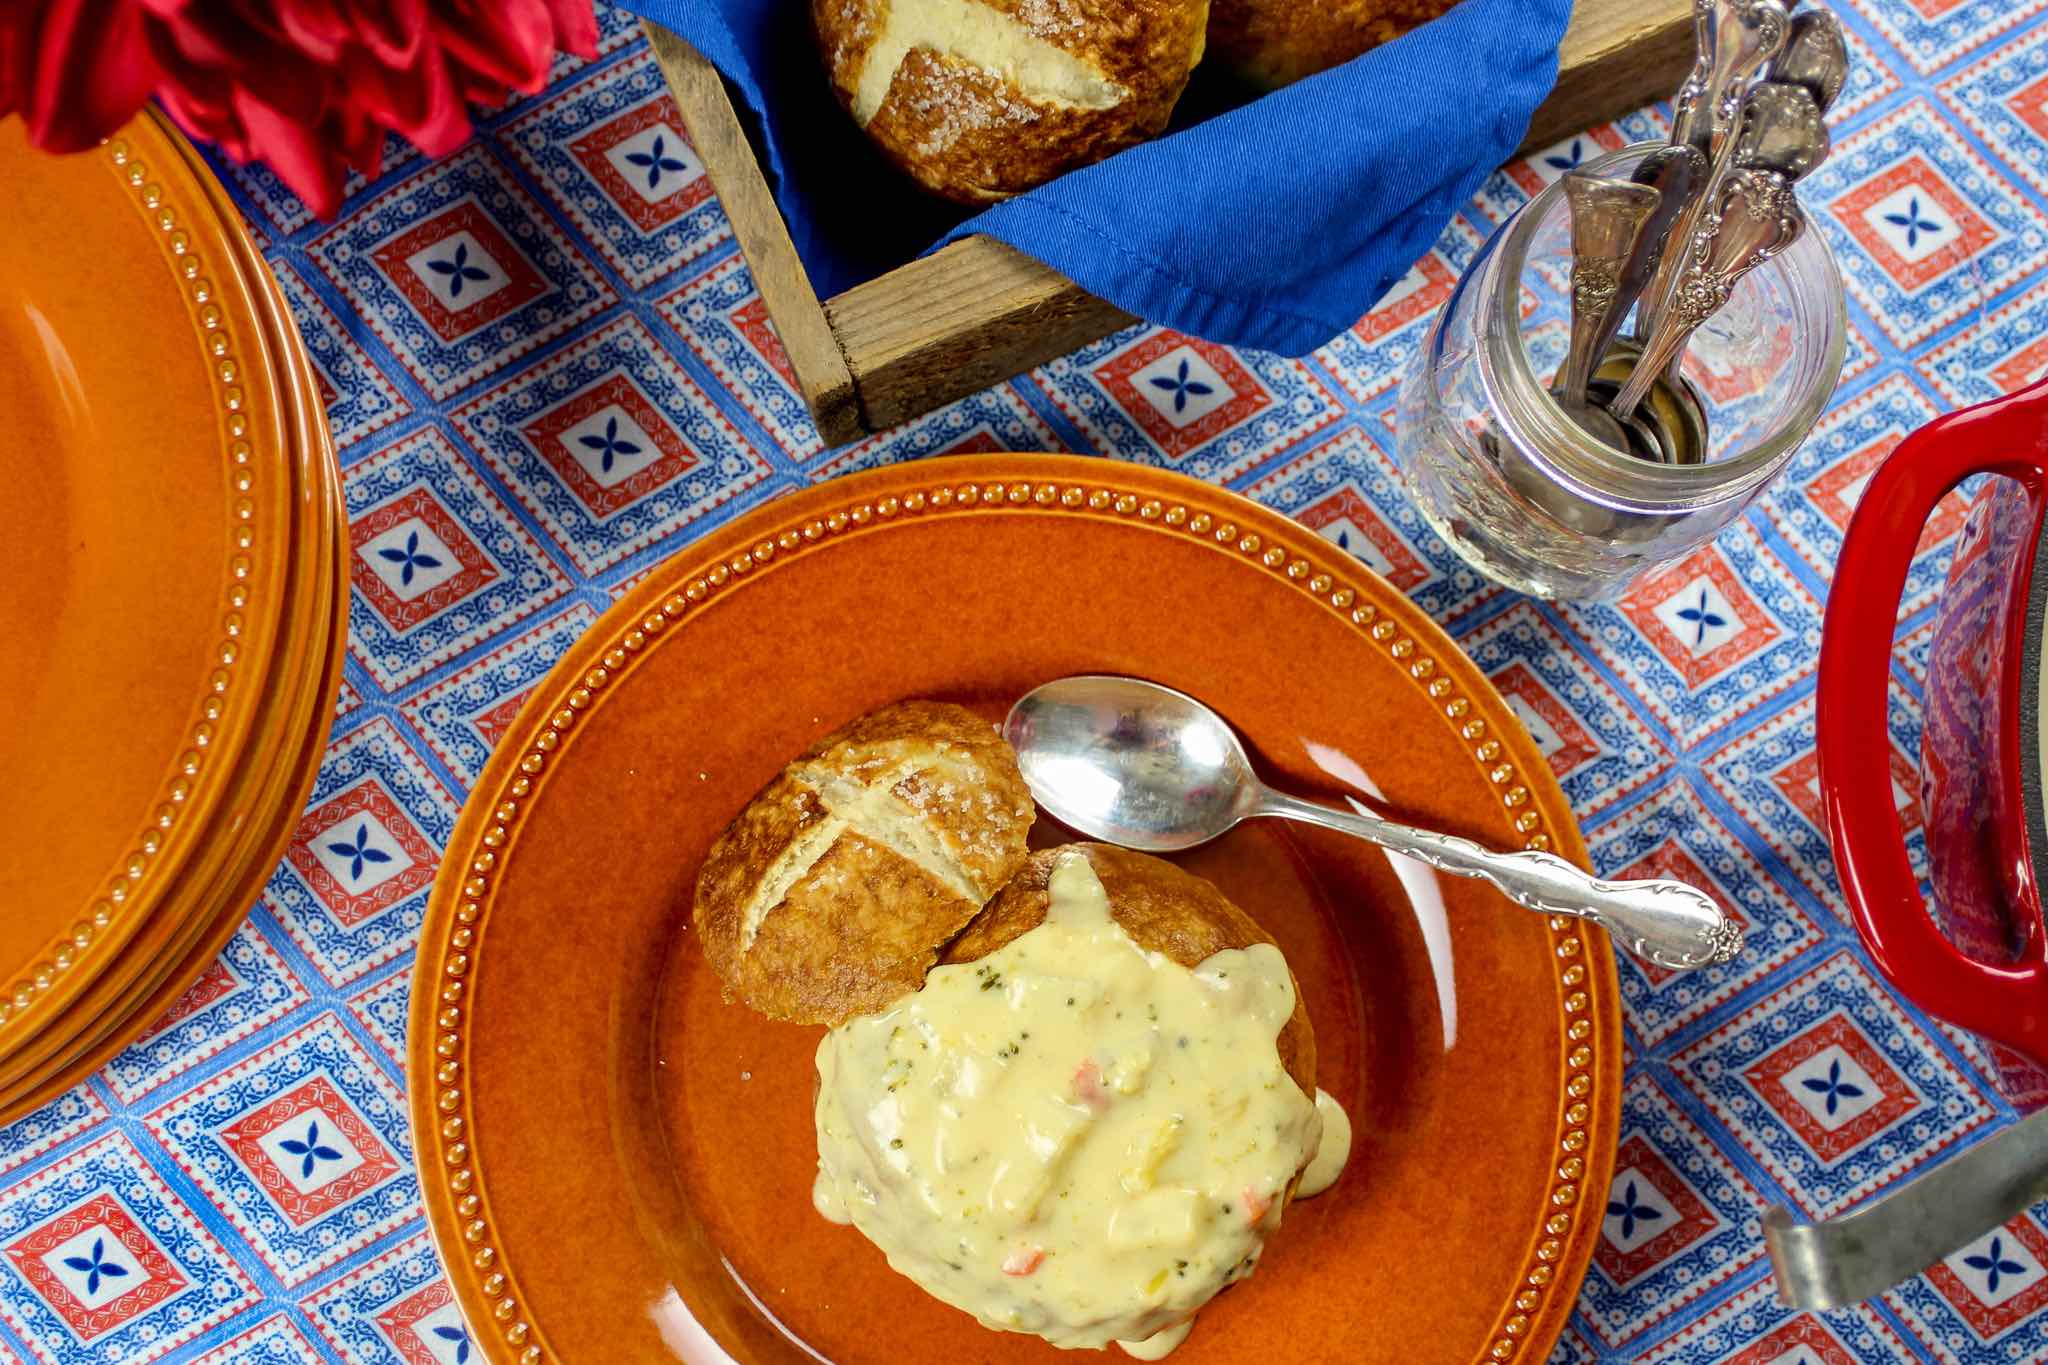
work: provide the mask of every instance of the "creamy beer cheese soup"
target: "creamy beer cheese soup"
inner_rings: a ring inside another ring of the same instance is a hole
[[[1223,1287],[1252,1271],[1298,1174],[1304,1196],[1334,1181],[1349,1147],[1350,1124],[1327,1095],[1307,1096],[1283,1068],[1274,1040],[1296,1004],[1284,957],[1270,943],[1218,952],[1192,969],[1140,947],[1113,919],[1097,872],[1077,853],[1054,868],[1044,922],[978,961],[933,969],[920,990],[881,1013],[855,1018],[832,1030],[820,1045],[815,1204],[824,1217],[853,1224],[886,1253],[892,1268],[993,1328],[1035,1333],[1062,1347],[1102,1347],[1115,1340],[1141,1359],[1163,1356],[1185,1337],[1195,1312]]]

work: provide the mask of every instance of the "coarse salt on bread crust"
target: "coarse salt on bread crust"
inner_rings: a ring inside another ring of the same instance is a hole
[[[1283,0],[1212,0],[1208,39],[1213,58],[1253,84],[1274,89],[1349,60],[1447,11],[1457,0]]]
[[[813,20],[829,77],[841,102],[889,158],[930,191],[970,204],[997,201],[1162,132],[1204,48],[1209,0],[812,0]]]
[[[1013,752],[989,722],[956,705],[909,700],[870,712],[828,737],[773,778],[714,842],[700,871],[693,914],[707,957],[730,994],[770,1017],[798,1022],[832,1024],[881,1009],[919,987],[940,950],[1023,864],[1035,808]]]
[[[971,963],[999,949],[1044,922],[1050,900],[1050,881],[1054,870],[1066,856],[1086,856],[1102,885],[1112,919],[1139,945],[1192,970],[1218,951],[1274,942],[1269,933],[1210,882],[1160,858],[1099,843],[1073,843],[1037,852],[942,955],[941,964]],[[1295,990],[1295,1007],[1275,1040],[1283,1067],[1312,1101],[1316,1093],[1316,1056],[1313,1034],[1300,987],[1289,971]]]

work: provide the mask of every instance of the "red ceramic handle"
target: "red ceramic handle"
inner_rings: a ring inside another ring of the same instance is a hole
[[[1995,473],[2020,481],[2030,500],[2035,538],[2048,502],[2048,382],[1998,400],[1936,418],[1901,442],[1870,481],[1846,533],[1825,618],[1819,669],[1817,730],[1821,786],[1838,873],[1858,934],[1877,969],[1907,996],[1936,1015],[2035,1057],[2048,1056],[2048,968],[2040,925],[2033,926],[2019,962],[1985,964],[1962,953],[1931,919],[1910,867],[1894,798],[1887,720],[1887,687],[1898,608],[1918,537],[1935,505],[1961,480],[1976,473]],[[2024,591],[2013,596],[2014,617],[2000,628],[2018,632],[2025,603]],[[2014,751],[1993,768],[2010,770],[2019,757]]]

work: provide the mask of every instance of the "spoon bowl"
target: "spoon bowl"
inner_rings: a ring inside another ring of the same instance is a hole
[[[1002,728],[1036,801],[1054,818],[1089,837],[1148,852],[1174,852],[1206,843],[1252,816],[1277,816],[1351,834],[1451,874],[1486,879],[1519,906],[1542,913],[1582,917],[1604,926],[1626,950],[1669,970],[1685,970],[1730,960],[1742,946],[1742,932],[1707,894],[1669,879],[1607,883],[1544,851],[1496,852],[1464,838],[1405,826],[1379,817],[1354,800],[1346,812],[1278,792],[1260,782],[1234,730],[1210,708],[1182,692],[1133,678],[1088,674],[1049,682],[1029,692],[1013,706]]]
[[[1769,80],[1801,85],[1810,90],[1824,113],[1843,90],[1850,68],[1850,55],[1840,21],[1825,8],[1813,8],[1793,15],[1784,48],[1768,67]]]
[[[1137,679],[1081,675],[1042,686],[1018,701],[1005,721],[1004,735],[1017,751],[1024,778],[1041,805],[1052,817],[1088,836],[1142,851],[1171,852],[1192,848],[1220,836],[1253,812],[1258,781],[1237,736],[1216,712],[1178,691]]]

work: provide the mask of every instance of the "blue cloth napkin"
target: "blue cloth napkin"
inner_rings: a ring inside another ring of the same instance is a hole
[[[1551,88],[1571,0],[1465,0],[1443,16],[1340,67],[1249,101],[1211,72],[1199,71],[1167,134],[978,213],[925,196],[877,153],[831,95],[802,0],[629,0],[629,7],[685,37],[723,73],[754,135],[799,255],[821,297],[837,294],[959,236],[979,232],[1009,243],[1133,314],[1216,342],[1295,355],[1309,352],[1355,321],[1429,248],[1453,212],[1518,145],[1534,108]]]

